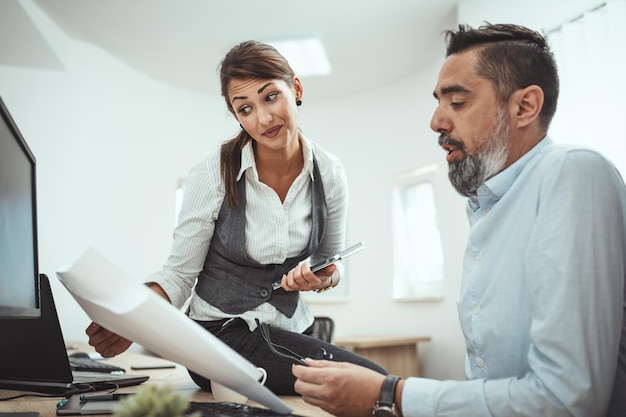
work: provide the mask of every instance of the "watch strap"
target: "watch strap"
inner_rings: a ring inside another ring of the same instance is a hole
[[[401,378],[397,376],[393,375],[387,375],[382,385],[379,399],[377,403],[377,407],[382,406],[386,406],[392,408],[394,403],[395,397],[396,388],[398,383]]]

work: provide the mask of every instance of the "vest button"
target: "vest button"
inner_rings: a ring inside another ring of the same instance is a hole
[[[269,295],[269,291],[266,289],[262,289],[261,291],[260,289],[259,295],[264,298],[268,296]]]

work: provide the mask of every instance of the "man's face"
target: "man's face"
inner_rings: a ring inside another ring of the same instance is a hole
[[[431,120],[431,129],[440,134],[439,144],[447,153],[450,181],[460,194],[467,196],[473,196],[480,185],[506,167],[510,149],[510,133],[509,116],[505,107],[499,102],[492,84],[476,74],[477,51],[472,50],[449,56],[442,66],[434,93],[435,97],[439,102]]]

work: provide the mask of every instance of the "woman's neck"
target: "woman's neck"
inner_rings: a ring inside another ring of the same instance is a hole
[[[253,147],[256,165],[258,171],[263,171],[273,175],[284,175],[296,170],[301,171],[304,162],[301,139],[293,140],[293,146],[288,146],[278,150],[265,147],[259,147],[255,141]]]
[[[302,148],[302,144],[299,139],[293,149],[275,150],[265,148],[260,149],[255,146],[255,159],[259,180],[273,189],[278,195],[283,202],[286,197],[287,192],[301,171],[304,165],[304,158]]]

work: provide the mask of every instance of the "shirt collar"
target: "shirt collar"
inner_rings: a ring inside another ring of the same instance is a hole
[[[469,198],[468,203],[470,207],[474,211],[481,207],[490,206],[496,203],[511,187],[519,175],[536,155],[540,153],[543,148],[553,143],[549,137],[543,139],[516,161],[507,168],[489,179],[477,189],[477,195]]]
[[[252,143],[253,143],[251,139],[243,148],[241,154],[241,167],[236,180],[239,181],[246,170],[250,169],[257,180],[258,180],[258,176]],[[313,181],[313,155],[312,148],[308,140],[301,134],[301,141],[304,160],[303,172],[307,172]]]

